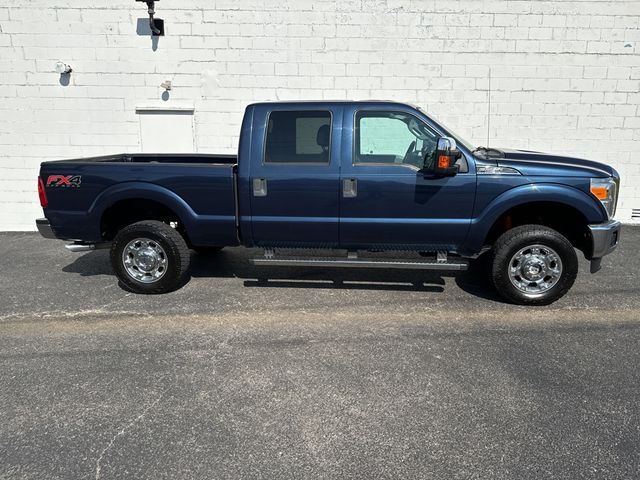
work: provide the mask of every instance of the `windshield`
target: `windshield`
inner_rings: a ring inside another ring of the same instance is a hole
[[[472,151],[476,148],[473,144],[465,139],[439,120],[437,120],[436,123],[445,130],[451,136],[455,138],[457,142],[461,144],[470,151]],[[421,107],[415,107],[420,111],[426,115],[426,113]]]

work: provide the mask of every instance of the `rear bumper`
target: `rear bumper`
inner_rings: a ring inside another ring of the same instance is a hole
[[[621,222],[612,220],[606,223],[593,225],[588,226],[591,234],[592,242],[591,259],[599,259],[611,253],[617,246],[620,240]]]
[[[44,238],[53,239],[57,238],[49,222],[46,218],[41,218],[36,220],[36,225],[39,232]]]

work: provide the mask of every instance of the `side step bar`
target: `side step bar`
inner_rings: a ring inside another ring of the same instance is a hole
[[[357,256],[350,253],[347,258],[331,258],[327,257],[303,258],[295,258],[285,257],[279,258],[274,255],[273,251],[267,250],[264,257],[259,257],[252,259],[252,264],[260,266],[321,267],[348,268],[373,268],[396,269],[431,270],[448,271],[464,271],[468,269],[468,262],[464,261],[454,262],[443,261],[443,256],[441,252],[438,252],[437,261],[418,261],[404,260],[374,259],[358,259]]]

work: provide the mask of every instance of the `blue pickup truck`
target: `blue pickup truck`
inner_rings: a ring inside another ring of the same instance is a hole
[[[163,293],[180,287],[188,276],[192,250],[200,251],[240,245],[264,248],[264,254],[253,259],[256,265],[464,270],[470,260],[487,251],[491,259],[490,274],[497,291],[510,302],[531,305],[547,305],[564,295],[573,284],[578,271],[577,248],[591,261],[591,273],[598,271],[602,257],[615,250],[620,238],[620,223],[614,220],[620,179],[613,167],[591,161],[520,150],[502,150],[472,145],[417,107],[395,102],[260,102],[247,107],[241,129],[237,156],[189,154],[128,154],[41,163],[38,190],[45,217],[36,221],[42,236],[73,241],[66,247],[75,252],[108,247],[116,276],[128,289],[140,293]],[[417,252],[394,256],[393,251]]]

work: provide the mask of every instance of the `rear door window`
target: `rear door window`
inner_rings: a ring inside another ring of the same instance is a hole
[[[274,111],[270,113],[267,124],[264,160],[265,164],[328,164],[330,160],[330,152],[332,119],[330,111]]]

